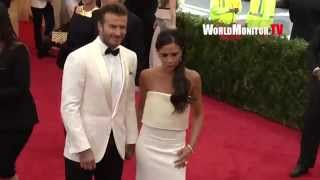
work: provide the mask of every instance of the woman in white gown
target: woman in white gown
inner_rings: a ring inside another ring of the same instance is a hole
[[[201,80],[200,76],[196,71],[185,68],[183,58],[183,44],[176,30],[165,30],[160,33],[156,42],[156,46],[162,65],[155,68],[148,69],[143,71],[140,76],[140,95],[141,99],[138,111],[138,117],[139,121],[142,125],[136,146],[137,170],[136,180],[186,180],[186,167],[188,158],[194,149],[201,130],[203,118],[202,103]],[[186,142],[186,130],[189,124],[189,111],[192,110],[192,127],[190,140]]]
[[[151,68],[154,67],[161,65],[161,61],[159,58],[157,51],[155,47],[155,43],[160,32],[161,31],[168,29],[175,29],[176,27],[176,12],[177,0],[160,0],[158,9],[157,10],[155,14],[156,19],[154,25],[154,31],[151,44],[149,58],[149,65]]]

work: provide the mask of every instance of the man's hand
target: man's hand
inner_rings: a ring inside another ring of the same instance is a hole
[[[125,159],[128,160],[133,156],[135,147],[135,144],[126,144],[126,146]]]
[[[318,80],[320,80],[320,70],[316,72],[315,75]]]
[[[80,165],[82,169],[87,170],[94,170],[96,167],[95,158],[94,160],[94,155],[91,149],[89,149],[79,153],[80,161]]]
[[[320,79],[320,68],[318,67],[317,67],[313,70],[312,75],[315,76],[319,81]]]

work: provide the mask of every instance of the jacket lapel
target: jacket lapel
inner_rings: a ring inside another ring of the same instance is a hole
[[[126,54],[123,49],[121,45],[120,48],[120,58],[122,70],[122,75],[123,79],[121,88],[120,92],[121,91],[119,98],[117,100],[113,114],[114,117],[118,111],[119,101],[120,103],[121,98],[123,98],[124,92],[126,88],[126,86],[128,79],[128,66],[126,61],[127,59]]]
[[[102,48],[99,45],[98,39],[96,39],[92,51],[97,57],[93,58],[97,67],[100,78],[100,80],[105,91],[105,97],[108,105],[111,110],[113,109],[112,106],[111,87],[111,80],[110,73],[106,67],[106,63],[105,62],[102,54],[100,49]]]

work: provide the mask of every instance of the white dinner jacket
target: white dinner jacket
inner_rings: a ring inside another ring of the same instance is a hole
[[[120,98],[118,100],[114,109],[112,108],[111,87],[111,83],[108,71],[100,49],[98,35],[97,39],[85,46],[74,51],[68,56],[64,67],[62,88],[61,111],[63,122],[67,132],[64,152],[64,156],[71,160],[79,162],[79,158],[78,153],[90,148],[93,150],[94,156],[97,163],[103,158],[108,142],[110,134],[112,129],[118,151],[123,159],[125,155],[125,144],[135,144],[138,134],[135,104],[135,78],[137,62],[137,57],[134,52],[120,45],[120,56],[122,68],[123,82]]]

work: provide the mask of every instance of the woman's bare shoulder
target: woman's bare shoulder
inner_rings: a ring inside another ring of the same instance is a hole
[[[147,77],[153,74],[154,72],[153,73],[154,70],[150,68],[146,69],[145,69],[141,71],[140,76],[145,77]]]
[[[191,69],[186,68],[186,75],[189,80],[193,82],[196,81],[200,80],[201,78],[200,74],[196,71]]]
[[[140,74],[139,81],[141,82],[142,80],[145,84],[146,83],[153,80],[155,78],[156,74],[156,70],[153,68],[147,68],[149,69],[144,69]]]

